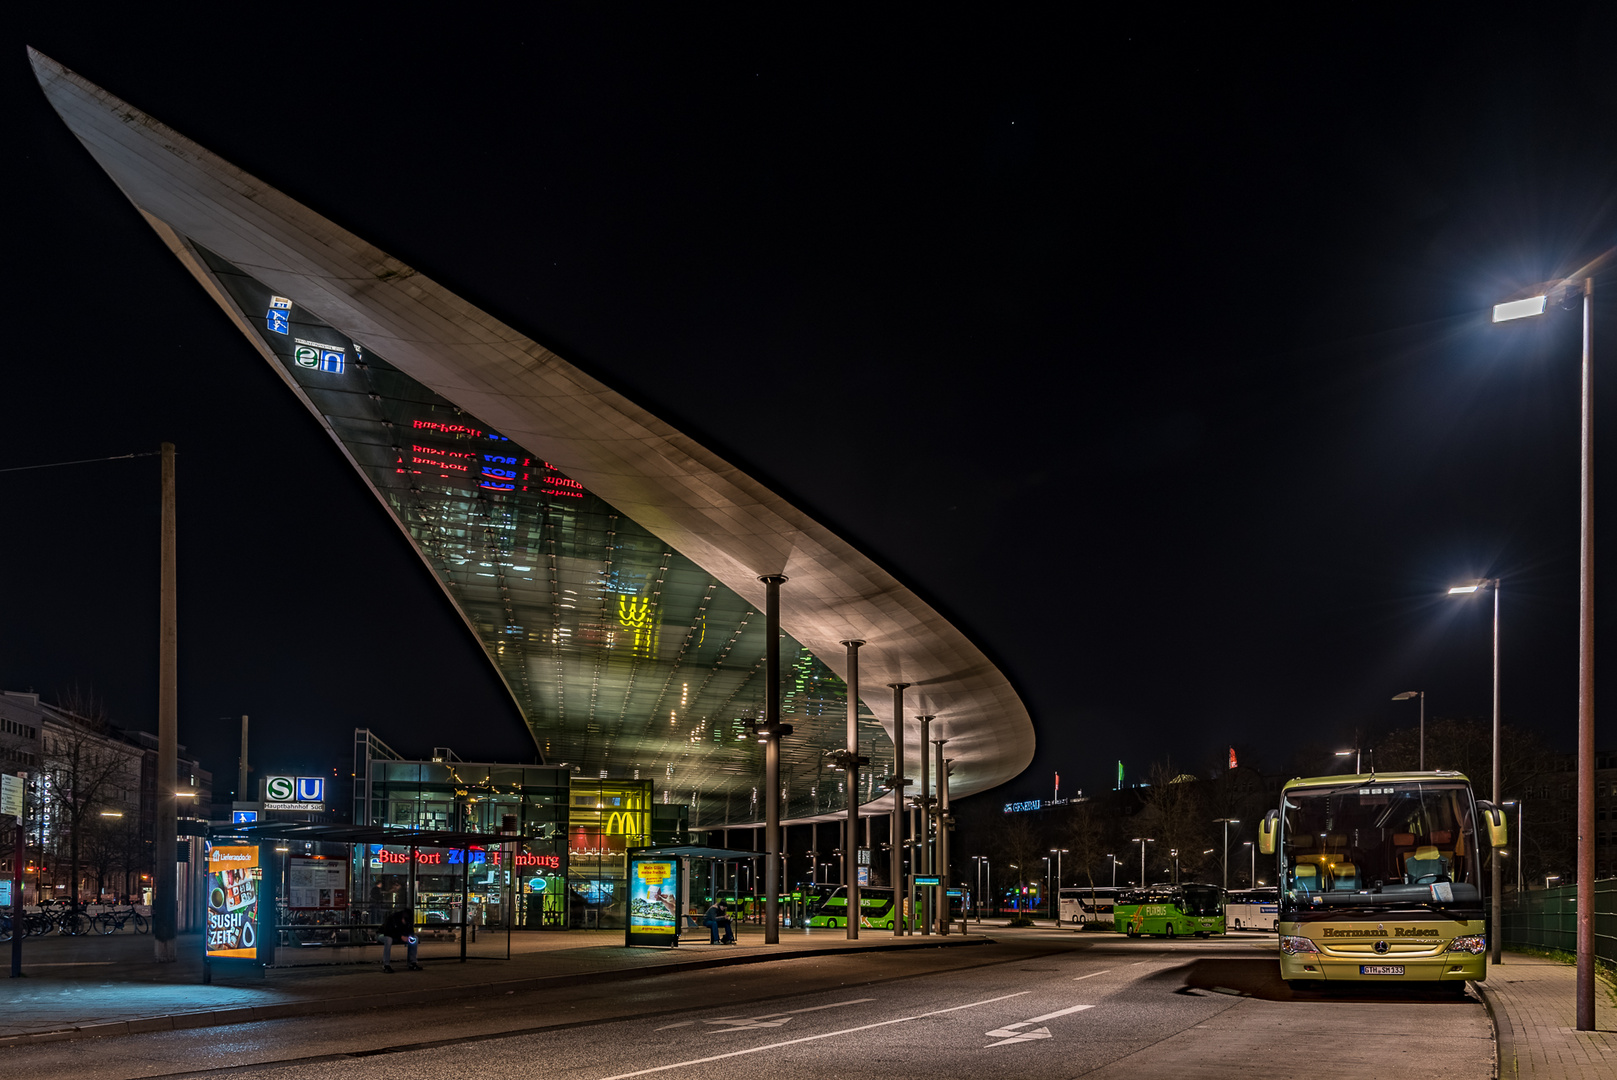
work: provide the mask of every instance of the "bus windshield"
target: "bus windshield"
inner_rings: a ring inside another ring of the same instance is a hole
[[[1480,903],[1479,865],[1469,786],[1450,782],[1379,782],[1371,780],[1329,787],[1288,789],[1284,796],[1283,835],[1285,901],[1288,906],[1321,907]]]

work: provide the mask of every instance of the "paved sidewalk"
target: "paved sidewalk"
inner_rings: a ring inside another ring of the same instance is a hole
[[[380,971],[380,949],[371,949],[372,962],[270,969],[263,977],[216,975],[213,984],[203,985],[200,935],[180,935],[178,963],[158,965],[152,959],[152,938],[125,933],[108,937],[25,939],[24,979],[9,979],[9,943],[0,947],[0,1047],[65,1039],[209,1026],[473,996],[501,994],[580,983],[640,977],[660,969],[685,970],[844,952],[977,945],[988,941],[981,934],[894,938],[890,933],[863,931],[858,942],[847,942],[844,930],[781,930],[779,945],[765,946],[760,927],[742,926],[736,946],[709,946],[705,934],[684,937],[678,949],[625,948],[621,930],[513,934],[511,959],[505,959],[505,935],[486,935],[468,948],[469,960],[461,964],[457,946],[424,942],[419,953],[425,972],[406,971],[403,947],[395,947],[395,975]]]
[[[1596,1031],[1576,1031],[1575,966],[1546,958],[1507,952],[1503,964],[1490,967],[1486,982],[1476,984],[1488,1006],[1497,1030],[1500,1080],[1523,1077],[1577,1080],[1608,1080],[1617,1075],[1617,1014],[1610,982],[1596,978]]]

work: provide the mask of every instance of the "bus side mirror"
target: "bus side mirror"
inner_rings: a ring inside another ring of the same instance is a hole
[[[1276,841],[1279,819],[1278,810],[1270,810],[1259,823],[1258,832],[1258,845],[1260,853],[1264,855],[1273,855],[1276,850]]]
[[[1488,802],[1479,801],[1478,807],[1482,815],[1489,839],[1490,846],[1494,848],[1502,848],[1508,844],[1508,835],[1505,812]]]

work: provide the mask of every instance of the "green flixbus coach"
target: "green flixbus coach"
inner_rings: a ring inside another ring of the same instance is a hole
[[[1282,977],[1292,983],[1364,981],[1445,983],[1462,993],[1465,980],[1486,978],[1485,845],[1497,849],[1507,841],[1503,811],[1474,798],[1468,778],[1456,771],[1356,775],[1294,779],[1283,786],[1280,808],[1269,811],[1259,826],[1259,851],[1276,857],[1280,889],[1277,923]]]
[[[861,912],[860,928],[892,931],[894,916],[894,894],[891,888],[873,886],[860,886],[859,905]],[[846,887],[838,886],[820,905],[808,921],[809,926],[815,928],[845,928],[847,924],[848,896]],[[911,914],[909,929],[919,929],[920,923],[918,916]]]
[[[1217,885],[1194,883],[1165,884],[1125,890],[1118,895],[1113,910],[1114,928],[1130,937],[1161,936],[1172,938],[1188,935],[1203,937],[1226,932],[1222,889]]]

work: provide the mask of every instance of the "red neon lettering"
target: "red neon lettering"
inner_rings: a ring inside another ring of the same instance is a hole
[[[424,430],[432,430],[455,436],[479,437],[483,434],[480,430],[465,425],[447,424],[423,420],[416,420],[412,423],[414,428]]]

